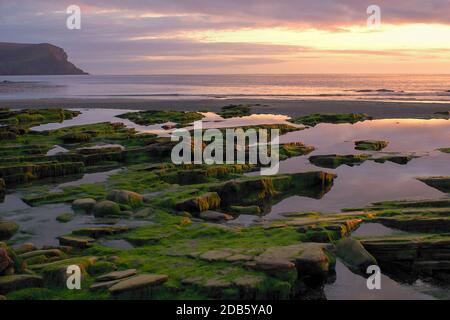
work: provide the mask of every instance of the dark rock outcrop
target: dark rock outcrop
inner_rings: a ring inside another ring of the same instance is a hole
[[[0,75],[79,75],[87,73],[77,67],[69,61],[66,52],[61,48],[47,43],[37,44],[0,43]]]

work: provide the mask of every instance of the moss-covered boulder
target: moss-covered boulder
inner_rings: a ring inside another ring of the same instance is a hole
[[[389,142],[388,141],[378,140],[358,140],[360,141],[355,141],[355,149],[360,150],[379,151],[380,151],[388,146]]]
[[[0,220],[0,241],[7,240],[9,240],[19,229],[19,228],[18,224],[12,221],[10,221]]]
[[[95,204],[94,208],[93,206],[92,212],[96,217],[115,216],[120,215],[121,211],[120,206],[115,202],[108,200],[104,200]]]
[[[230,206],[230,210],[234,213],[239,214],[258,215],[262,212],[260,207],[256,205],[252,205],[254,206]]]
[[[124,190],[113,190],[108,193],[108,194],[106,198],[117,203],[131,206],[132,207],[136,207],[142,204],[143,202],[143,197],[142,195],[132,191]]]
[[[56,218],[57,221],[63,223],[67,223],[73,220],[74,216],[74,214],[70,213],[65,213],[58,215]]]
[[[94,199],[90,198],[85,198],[81,199],[78,199],[74,201],[73,200],[72,207],[75,212],[76,211],[90,212],[93,209],[97,202]]]
[[[360,241],[350,238],[346,238],[339,241],[336,246],[337,251],[337,255],[353,270],[362,274],[366,274],[367,268],[371,265],[377,265],[377,261],[363,246]]]

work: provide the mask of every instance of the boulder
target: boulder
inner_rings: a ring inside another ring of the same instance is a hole
[[[233,218],[233,216],[223,213],[215,211],[208,210],[201,213],[200,213],[199,217],[202,219],[210,221],[221,221],[232,220]]]
[[[96,204],[96,200],[95,200],[91,198],[85,198],[81,199],[78,199],[74,201],[73,200],[72,207],[74,211],[80,211],[89,212],[93,209]]]
[[[142,195],[135,192],[130,191],[126,190],[113,190],[107,194],[107,199],[115,202],[121,204],[128,205],[132,207],[135,207],[140,205],[143,201],[143,197]]]
[[[167,275],[151,274],[143,274],[127,279],[123,280],[109,288],[108,291],[113,295],[118,295],[127,294],[140,296],[153,287],[157,286],[167,281],[168,277]]]
[[[42,277],[34,275],[10,275],[6,276],[0,276],[0,294],[4,295],[10,292],[22,289],[29,288],[35,288],[43,286],[43,281]]]
[[[377,261],[363,246],[360,241],[350,238],[346,238],[339,241],[336,247],[337,251],[337,255],[353,270],[362,274],[366,275],[367,268],[371,265],[377,265]]]
[[[5,240],[9,240],[19,229],[19,228],[18,224],[12,221],[7,221],[1,220],[0,223],[0,241]]]
[[[99,282],[105,282],[109,281],[118,280],[126,278],[133,276],[137,274],[137,270],[135,269],[127,269],[129,270],[117,271],[116,271],[97,277],[96,281]]]
[[[116,203],[112,201],[108,200],[97,202],[93,208],[93,212],[94,216],[98,217],[111,216],[115,216],[120,215],[121,209],[120,211],[120,206]]]

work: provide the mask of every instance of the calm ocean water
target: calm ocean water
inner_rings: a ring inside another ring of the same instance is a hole
[[[183,99],[209,98],[213,99],[234,98],[255,98],[349,100],[426,101],[450,101],[450,75],[354,75],[324,74],[318,75],[177,75],[117,76],[108,75],[68,76],[0,76],[0,99],[59,98],[103,98],[108,97],[166,99],[176,98]]]

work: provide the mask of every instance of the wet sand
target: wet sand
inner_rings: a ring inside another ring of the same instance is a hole
[[[375,118],[416,118],[425,117],[440,111],[450,111],[450,103],[423,103],[370,101],[310,100],[287,100],[265,99],[176,99],[158,100],[154,99],[106,98],[104,99],[44,99],[22,100],[0,100],[0,107],[21,108],[40,108],[53,107],[76,108],[109,108],[153,110],[214,111],[220,111],[220,107],[230,104],[245,104],[259,105],[252,108],[252,113],[263,113],[282,114],[292,116],[298,116],[313,113],[366,113]]]

